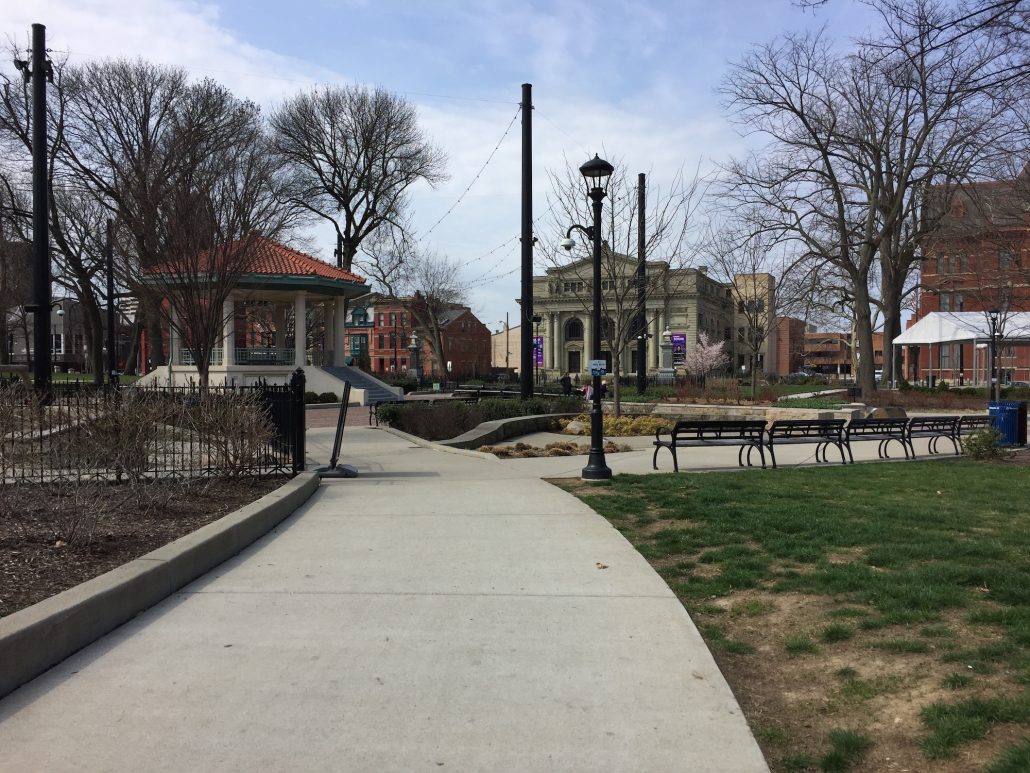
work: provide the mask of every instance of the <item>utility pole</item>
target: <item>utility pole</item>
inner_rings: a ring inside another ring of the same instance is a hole
[[[506,311],[505,326],[505,380],[508,378],[510,350],[509,335],[509,315]]]
[[[108,351],[107,366],[109,381],[110,385],[116,385],[118,380],[116,342],[115,323],[116,325],[113,256],[113,222],[110,218],[106,220],[106,239],[105,248],[107,291],[107,347]]]
[[[15,65],[32,85],[32,142],[33,242],[32,248],[33,266],[33,304],[25,308],[34,314],[33,329],[34,336],[33,379],[36,390],[48,393],[51,383],[51,278],[49,241],[47,166],[46,82],[52,79],[52,66],[46,55],[45,25],[36,23],[32,27],[32,51],[31,64],[23,60],[15,60]]]
[[[522,320],[521,329],[525,331],[533,317],[533,296],[532,277],[534,240],[532,230],[532,85],[527,83],[522,85],[522,172],[521,231],[521,310]],[[522,335],[520,339],[520,392],[524,400],[533,397],[533,376],[534,358],[533,341],[530,336]]]
[[[638,394],[644,394],[647,386],[647,373],[646,356],[647,350],[646,295],[646,244],[645,231],[646,209],[646,194],[645,189],[646,177],[644,173],[639,173],[638,178],[638,262],[636,275],[637,287],[637,308],[636,325],[638,346],[637,351],[637,386]]]

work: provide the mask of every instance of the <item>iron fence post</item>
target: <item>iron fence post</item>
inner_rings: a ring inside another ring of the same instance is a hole
[[[294,434],[293,451],[293,474],[295,475],[305,470],[305,431],[306,423],[304,398],[306,379],[303,368],[297,368],[293,373],[290,380],[290,386],[292,390],[293,408],[292,414],[294,422],[293,427]]]

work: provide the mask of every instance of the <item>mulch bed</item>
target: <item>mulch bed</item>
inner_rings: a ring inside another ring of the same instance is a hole
[[[145,487],[142,498],[126,486],[96,483],[78,487],[66,486],[9,485],[0,488],[0,618],[99,575],[162,546],[252,502],[283,485],[285,478],[272,479],[217,480],[200,483],[163,483]]]

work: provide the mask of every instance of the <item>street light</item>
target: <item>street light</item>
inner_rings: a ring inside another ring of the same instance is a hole
[[[580,231],[592,239],[593,245],[592,309],[591,368],[593,375],[591,422],[591,444],[587,465],[581,472],[582,480],[605,480],[611,478],[612,472],[606,463],[603,445],[603,415],[601,405],[601,374],[604,368],[596,368],[595,363],[601,359],[601,222],[602,202],[607,194],[607,185],[614,170],[613,166],[595,154],[594,158],[582,165],[579,169],[585,180],[587,197],[591,200],[593,209],[593,224],[590,228],[576,224],[570,226],[561,246],[568,251],[575,245],[570,236],[574,230]]]
[[[990,396],[993,385],[994,399],[996,401],[1000,400],[1000,373],[996,379],[997,367],[997,350],[998,328],[1000,313],[998,309],[991,309],[988,314],[990,329],[990,346],[989,355],[990,367],[989,388],[988,393]]]

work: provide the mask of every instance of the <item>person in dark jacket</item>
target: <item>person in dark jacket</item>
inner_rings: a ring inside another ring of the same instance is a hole
[[[566,371],[559,380],[563,395],[567,396],[571,395],[572,387],[572,381],[568,373]]]

